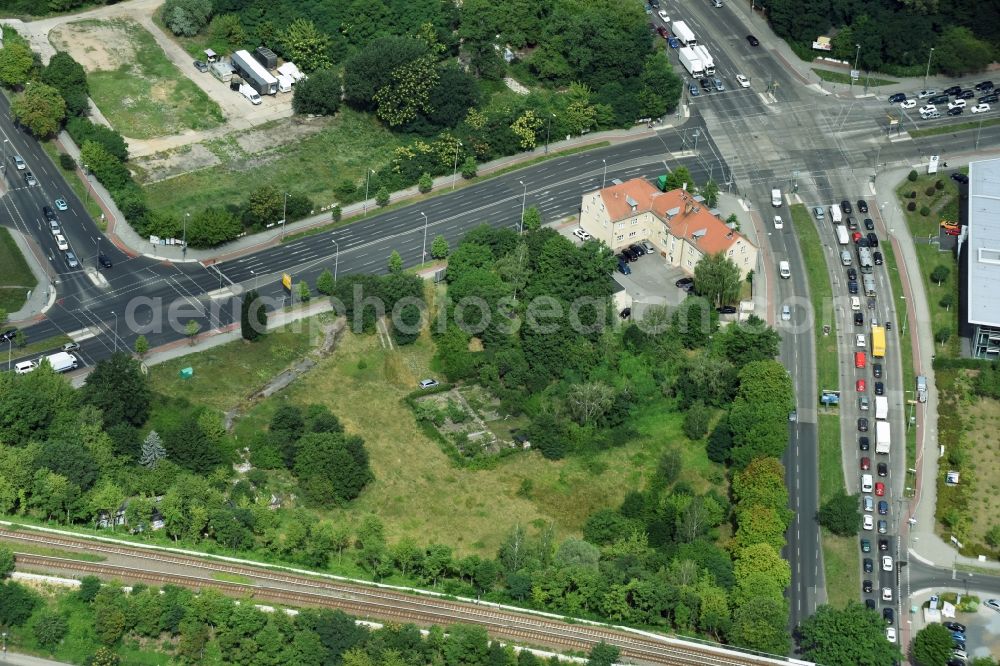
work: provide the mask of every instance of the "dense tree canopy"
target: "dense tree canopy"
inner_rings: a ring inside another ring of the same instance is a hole
[[[143,425],[148,417],[152,396],[147,377],[141,371],[139,362],[127,354],[119,352],[108,359],[98,363],[86,379],[83,394],[84,401],[102,410],[105,424],[109,426],[124,422],[136,426]]]
[[[881,616],[855,601],[850,601],[845,609],[837,609],[827,605],[821,606],[799,626],[797,632],[800,646],[807,659],[829,666],[855,666],[859,664],[867,664],[871,666],[891,666],[899,660],[901,656],[896,646],[887,640],[885,634],[886,625]],[[942,625],[930,625],[940,627],[943,631],[950,651],[950,637]]]

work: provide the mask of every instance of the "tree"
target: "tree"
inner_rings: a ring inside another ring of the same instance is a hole
[[[112,355],[109,359],[99,362],[91,373],[86,378],[83,391],[84,401],[100,409],[103,413],[105,426],[110,426],[124,422],[137,427],[145,423],[149,415],[152,394],[147,376],[142,373],[139,362],[127,354],[120,352]]]
[[[954,306],[955,299],[953,293],[945,293],[939,301],[939,306],[946,308],[946,311],[950,311],[950,307]]]
[[[827,605],[822,605],[798,627],[799,644],[808,660],[831,666],[855,666],[862,663],[871,666],[891,666],[901,657],[895,645],[888,642],[885,637],[885,623],[879,615],[870,611],[864,605],[851,600],[843,610]],[[943,631],[948,647],[946,654],[950,653],[951,639],[948,631],[941,624],[933,624]],[[946,659],[936,662],[919,662],[930,664],[945,664]]]
[[[388,205],[390,201],[390,194],[388,189],[383,186],[378,189],[376,193],[376,204],[380,207],[384,207]]]
[[[433,179],[430,174],[425,172],[419,177],[418,182],[418,189],[420,193],[426,193],[430,192],[433,188]]]
[[[296,83],[293,90],[292,106],[295,113],[300,114],[327,115],[335,115],[339,109],[341,85],[341,79],[336,72],[330,69],[320,69],[311,73],[309,77]]]
[[[449,253],[449,245],[447,239],[442,235],[438,235],[433,239],[431,247],[431,256],[435,259],[441,260],[446,258]]]
[[[690,406],[685,414],[682,428],[686,436],[691,440],[699,440],[703,438],[708,431],[708,427],[711,416],[711,412],[701,401],[697,401]]]
[[[299,438],[294,471],[298,478],[301,491],[307,502],[314,506],[342,505],[356,498],[373,477],[368,462],[368,457],[361,438],[340,433],[308,433]]]
[[[961,26],[952,26],[945,29],[935,45],[934,61],[938,70],[950,76],[960,76],[967,73],[983,71],[992,61],[992,47],[987,41],[977,38],[969,28]]]
[[[952,334],[951,327],[947,325],[943,325],[936,330],[934,335],[936,341],[943,345],[948,342]]]
[[[241,334],[244,339],[250,341],[255,341],[267,332],[267,312],[265,303],[256,290],[250,290],[241,301]]]
[[[859,519],[858,500],[857,496],[848,495],[841,491],[822,505],[817,515],[819,523],[834,533],[841,536],[852,536],[858,533],[859,525]]]
[[[786,627],[788,618],[787,602],[781,596],[763,595],[758,594],[750,597],[747,602],[736,608],[733,614],[733,624],[729,639],[736,645],[776,655],[784,655],[789,653],[790,643],[788,632]]]
[[[311,292],[310,288],[308,284],[304,279],[298,283],[297,287],[299,300],[302,302],[308,302],[311,298]]]
[[[285,51],[289,59],[294,61],[304,73],[311,73],[318,70],[329,69],[332,65],[330,54],[331,48],[331,41],[329,36],[319,30],[313,22],[301,17],[294,20],[288,27],[282,40]]]
[[[185,334],[189,339],[192,346],[196,342],[198,333],[201,329],[201,324],[195,319],[190,319],[185,325]]]
[[[91,666],[119,666],[121,660],[117,653],[112,648],[104,647],[100,647],[94,654],[87,663]]]
[[[40,138],[46,138],[55,134],[58,130],[66,114],[66,105],[62,97],[56,89],[43,83],[34,83],[25,92],[14,99],[11,105],[11,111],[16,121],[28,128],[31,133]]]
[[[739,269],[722,251],[702,258],[695,266],[694,278],[696,291],[714,304],[722,305],[738,298],[741,278]]]
[[[241,221],[227,209],[220,207],[208,207],[194,214],[187,223],[186,240],[191,246],[201,248],[213,247],[236,238],[244,230]],[[290,196],[289,202],[290,206],[292,199]]]
[[[602,641],[592,647],[588,656],[587,666],[612,666],[618,662],[620,655],[620,649],[616,646],[610,645]]]
[[[245,224],[259,229],[276,222],[282,218],[284,207],[283,194],[271,185],[262,185],[251,192],[244,207],[243,216]]]
[[[20,87],[26,83],[34,66],[34,57],[28,46],[23,43],[11,40],[0,50],[0,83],[8,87]]]
[[[220,450],[206,435],[200,424],[194,418],[186,418],[177,426],[166,433],[165,446],[168,455],[176,464],[197,474],[205,474],[210,472],[222,462],[222,456]]]
[[[761,360],[774,359],[778,354],[780,342],[780,337],[775,330],[767,326],[765,322],[755,315],[751,315],[747,320],[727,327],[719,336],[725,356],[735,367],[742,367],[748,363]]]
[[[134,347],[135,354],[141,359],[149,352],[149,342],[145,335],[140,334],[135,340]]]
[[[329,269],[325,269],[318,277],[316,283],[316,289],[318,293],[328,296],[333,294],[334,288],[334,278],[332,273]]]
[[[1000,523],[992,526],[986,534],[985,539],[988,544],[994,547],[1000,546]],[[0,570],[2,570],[1,566]]]
[[[523,229],[530,231],[535,231],[541,227],[542,223],[542,217],[540,212],[534,205],[526,209],[524,213],[523,224]]]
[[[403,268],[403,261],[400,254],[397,250],[393,250],[388,261],[388,269],[391,274],[398,274],[402,272]]]
[[[615,390],[610,386],[601,382],[590,382],[586,383],[575,384],[567,391],[566,400],[567,406],[573,419],[581,426],[592,424],[609,410],[614,402]]]
[[[930,278],[940,286],[950,276],[950,271],[949,267],[942,265],[938,265],[932,270]]]
[[[139,464],[148,468],[152,468],[156,466],[159,461],[167,457],[166,451],[163,445],[162,439],[155,430],[151,430],[143,441],[141,455],[139,460]]]
[[[461,164],[461,173],[464,179],[469,180],[476,177],[478,165],[474,156],[469,155]]]
[[[737,503],[743,507],[754,505],[761,505],[772,508],[780,512],[786,511],[788,504],[788,492],[785,482],[785,470],[781,462],[775,458],[757,458],[746,467],[733,475],[732,486],[733,496]]]
[[[50,650],[60,643],[68,632],[68,622],[63,614],[49,610],[45,610],[38,615],[35,619],[32,631],[37,642],[42,646]]]
[[[0,580],[8,578],[15,568],[15,560],[13,552],[8,548],[0,547]]]
[[[682,166],[674,169],[667,174],[664,190],[669,191],[681,188],[685,186],[690,190],[693,186],[694,182],[693,178],[688,168]]]
[[[718,185],[713,180],[709,180],[701,189],[701,195],[704,197],[709,208],[713,208],[718,204],[719,189]]]
[[[20,584],[10,580],[0,583],[0,626],[22,626],[28,619],[40,600],[31,590]]]
[[[733,441],[731,432],[728,423],[728,419],[724,417],[716,425],[709,437],[706,448],[706,453],[710,460],[719,463],[724,463],[728,460]]]
[[[162,13],[164,22],[175,35],[189,37],[196,35],[207,25],[212,13],[212,5],[211,0],[166,0],[163,6]]]
[[[40,77],[41,81],[55,88],[59,91],[66,103],[68,113],[74,117],[86,113],[89,107],[88,98],[89,93],[85,71],[80,63],[74,60],[71,55],[65,52],[59,51],[51,57],[48,64],[43,70]]]
[[[430,112],[430,93],[437,85],[440,75],[436,63],[436,56],[432,53],[427,53],[409,62],[401,64],[392,71],[386,84],[377,90],[373,99],[377,105],[376,116],[391,127],[397,127],[413,121],[419,113]]]

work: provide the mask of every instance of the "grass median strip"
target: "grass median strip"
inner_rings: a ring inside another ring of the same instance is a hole
[[[15,558],[17,553],[50,557],[89,562],[102,562],[108,559],[104,556],[91,553],[72,551],[28,544],[23,544],[15,541],[8,544],[11,550],[15,552]]]
[[[910,136],[914,138],[946,134],[992,126],[1000,124],[1000,118],[987,119],[983,118],[979,120],[961,123],[940,125],[924,129],[913,130],[909,131]]]
[[[849,73],[812,68],[812,71],[820,78],[825,81],[836,83],[851,84],[852,80]],[[870,87],[875,86],[894,85],[899,81],[874,78],[866,78],[865,74],[853,83],[859,86],[863,86],[867,84]]]

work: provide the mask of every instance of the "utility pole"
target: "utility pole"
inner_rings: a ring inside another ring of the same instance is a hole
[[[933,53],[934,51],[934,47],[931,47],[929,53],[924,79],[923,86],[925,90],[927,86],[927,79],[929,75],[929,70]]]

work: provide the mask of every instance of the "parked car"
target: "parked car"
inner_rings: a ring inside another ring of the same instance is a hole
[[[879,363],[873,363],[873,376],[877,379],[882,378],[882,365]]]
[[[967,104],[965,99],[956,99],[956,100],[948,103],[948,109],[951,110],[957,108],[964,108]]]
[[[927,104],[919,109],[919,113],[922,115],[925,115],[937,112],[937,108],[932,104]]]
[[[900,107],[905,110],[914,108],[918,105],[916,100],[908,99],[910,100],[904,100],[900,102]]]
[[[660,26],[656,28],[657,33],[662,37],[662,38],[667,39],[670,37],[669,32],[665,27]]]
[[[975,84],[974,89],[980,91],[989,91],[993,90],[994,86],[993,82],[989,80]]]
[[[680,41],[672,36],[667,39],[668,44],[670,48],[676,49],[680,47]]]
[[[861,326],[864,324],[864,320],[863,313],[859,312],[854,312],[854,324],[857,326]]]
[[[873,232],[869,232],[866,237],[870,247],[878,247],[878,243],[879,243],[877,235]]]
[[[959,172],[953,172],[950,177],[953,180],[959,183],[966,184],[969,182],[968,176],[966,174]]]
[[[875,395],[879,396],[884,395],[884,383],[880,381],[876,381],[874,384],[874,391]]]
[[[80,348],[80,344],[76,342],[71,342],[63,345],[62,351],[67,352],[78,351]]]
[[[1000,600],[996,599],[987,599],[984,603],[987,607],[992,609],[1000,613]]]
[[[917,96],[918,99],[923,99],[931,97],[936,95],[939,93],[933,89],[928,90],[923,90],[918,93]]]
[[[863,394],[866,390],[866,383],[863,378],[856,381],[856,391]]]
[[[895,627],[887,627],[885,633],[887,641],[891,643],[895,643],[897,639],[896,631]]]
[[[874,231],[874,223],[872,219],[870,218],[865,218],[864,221],[864,226],[867,231]]]
[[[208,72],[209,68],[208,64],[200,60],[194,60],[193,65],[199,72],[204,73]]]
[[[717,308],[717,313],[729,315],[737,313],[737,307],[730,305],[725,305]]]
[[[693,286],[694,280],[692,277],[683,277],[675,282],[675,286],[679,288],[684,288],[688,286]]]
[[[880,500],[877,504],[877,508],[879,515],[888,515],[889,510],[889,506],[888,502],[884,500]]]
[[[888,525],[886,520],[877,520],[877,530],[879,534],[887,534],[888,529]]]
[[[871,580],[867,579],[863,581],[863,593],[872,593],[873,589],[873,584]]]
[[[575,228],[572,233],[575,237],[582,241],[590,240],[591,235],[587,232],[581,228]]]
[[[872,516],[868,514],[864,514],[862,520],[862,529],[866,531],[873,531],[874,527],[874,520]]]
[[[857,273],[855,268],[849,267],[846,272],[848,280],[857,280]],[[857,307],[853,309],[858,309]]]
[[[868,213],[869,209],[867,203],[864,199],[857,200],[857,208],[859,213]]]
[[[853,211],[851,202],[847,200],[843,200],[840,205],[842,211],[844,215],[850,215]]]
[[[990,110],[990,105],[987,103],[979,103],[971,108],[971,113],[975,114],[989,112]]]
[[[883,477],[888,477],[888,467],[887,463],[882,462],[877,464],[877,472],[878,476]]]
[[[885,484],[881,482],[877,482],[875,485],[875,495],[880,497],[885,495]]]
[[[966,626],[960,623],[948,621],[943,623],[944,626],[951,631],[960,633],[964,634],[966,631]]]
[[[889,104],[900,103],[906,101],[907,97],[905,93],[896,93],[891,95],[888,99]]]
[[[419,382],[419,388],[423,389],[427,389],[435,387],[439,385],[438,381],[434,379],[424,379]]]
[[[957,96],[959,100],[966,100],[971,99],[975,97],[975,91],[968,89],[960,91]]]
[[[961,86],[952,86],[944,90],[942,94],[951,96],[958,95],[962,90]]]
[[[947,115],[951,116],[955,116],[962,115],[965,107],[956,107],[952,108],[950,107],[947,112]]]
[[[868,432],[868,418],[862,417],[857,419],[857,428],[859,432]]]
[[[885,607],[882,612],[884,620],[889,624],[894,624],[894,610],[890,607]],[[891,588],[883,588],[883,599],[891,601],[892,597],[892,592]],[[888,599],[886,593],[886,592],[888,592]]]
[[[712,88],[710,80],[707,78],[701,78],[700,81],[701,88],[706,92],[710,92]]]
[[[860,539],[860,546],[862,552],[867,553],[871,552],[871,541],[868,539]]]

